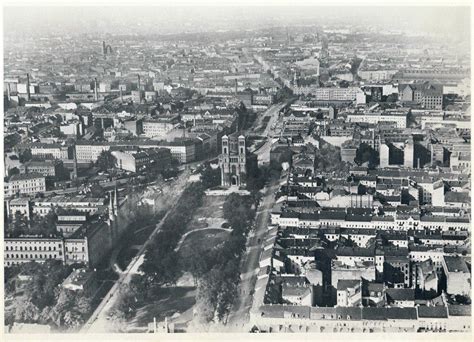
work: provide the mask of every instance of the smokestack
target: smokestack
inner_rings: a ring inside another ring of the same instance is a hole
[[[119,90],[120,88],[120,95],[121,103],[123,103],[123,98],[122,89],[120,86]]]
[[[30,101],[30,82],[29,73],[27,73],[27,100]]]
[[[104,57],[107,53],[106,43],[104,40],[103,42],[103,51]]]
[[[7,83],[7,97],[8,101],[11,101],[10,84],[11,83]]]
[[[238,84],[237,79],[235,79],[235,94],[237,94]]]
[[[114,194],[114,215],[118,216],[118,192],[116,184],[115,183]]]
[[[113,191],[109,191],[109,219],[112,221],[116,220],[115,219],[115,205],[114,200],[115,200],[114,196],[114,192]]]
[[[76,180],[77,178],[77,160],[76,147],[74,144],[73,152],[74,156],[73,154],[73,172],[72,176],[73,180]]]
[[[140,76],[139,74],[137,75],[138,81],[138,85],[139,99],[140,104],[141,102],[142,96],[141,91],[141,87]]]
[[[98,97],[97,82],[97,78],[95,78],[94,81],[94,97],[95,101],[98,101]]]

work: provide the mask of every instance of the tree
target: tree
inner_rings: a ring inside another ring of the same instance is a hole
[[[55,214],[54,210],[50,210],[44,217],[34,215],[31,220],[30,226],[27,230],[27,232],[33,235],[39,235],[44,236],[57,235],[58,231],[56,228],[57,215]]]
[[[14,167],[12,168],[8,171],[8,175],[11,176],[20,174],[20,172],[18,168]]]
[[[283,87],[277,90],[277,93],[275,97],[276,101],[281,102],[281,101],[285,101],[289,99],[293,96],[293,93],[291,89],[286,86]]]
[[[101,171],[106,171],[115,167],[116,163],[116,159],[109,150],[105,150],[103,151],[102,151],[98,158],[97,163],[97,165]]]
[[[234,230],[236,229],[240,231],[248,226],[250,220],[254,217],[255,211],[251,209],[253,202],[251,196],[241,196],[235,193],[231,193],[226,200],[223,206],[224,217],[229,223]]]
[[[391,94],[387,96],[386,101],[386,102],[391,103],[395,103],[398,99],[398,95],[396,94]]]
[[[314,163],[315,170],[318,170],[326,172],[341,171],[345,169],[345,164],[341,160],[341,156],[340,149],[334,146],[327,143],[322,143],[319,149],[315,149],[314,154],[315,152],[315,165]]]
[[[30,149],[25,149],[21,154],[20,152],[19,159],[20,163],[24,163],[31,160],[32,158],[32,154]]]
[[[70,310],[65,313],[63,319],[64,325],[70,330],[76,330],[80,328],[84,323],[84,320],[82,316],[78,311],[74,310]]]
[[[379,160],[378,153],[369,145],[365,143],[361,143],[356,151],[356,156],[354,160],[358,165],[362,165],[362,164],[367,162],[369,163],[369,167],[374,167],[378,164]]]
[[[96,198],[100,198],[104,197],[106,193],[104,189],[101,185],[97,184],[93,184],[90,189],[91,195],[92,197]]]
[[[5,227],[12,235],[16,237],[21,235],[25,233],[28,227],[28,221],[25,215],[21,214],[20,212],[16,212],[12,221],[9,225]]]
[[[82,295],[77,295],[75,299],[75,307],[80,314],[84,317],[86,317],[90,312],[92,308],[92,302],[91,298],[81,294]]]
[[[143,275],[138,274],[134,274],[130,282],[130,289],[131,293],[133,293],[138,302],[142,302],[146,300],[147,299],[148,291],[150,287],[150,284],[148,280],[149,278]]]
[[[211,188],[217,186],[221,184],[221,172],[219,168],[215,169],[212,169],[208,163],[201,174],[201,181],[204,187],[207,188]]]
[[[22,298],[16,298],[15,308],[16,308],[14,316],[16,322],[35,323],[38,319],[40,315],[40,310],[30,301],[26,299]]]
[[[136,305],[137,301],[135,297],[135,296],[131,290],[129,285],[124,284],[120,289],[120,294],[121,296],[116,308],[121,312],[124,314],[125,318],[130,318],[134,313],[136,309]]]

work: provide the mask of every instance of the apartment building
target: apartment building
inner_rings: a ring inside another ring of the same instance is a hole
[[[40,174],[34,173],[30,173],[28,174],[20,174],[12,176],[8,181],[4,183],[4,193],[5,197],[14,196],[18,194],[23,195],[34,195],[40,192],[46,191],[46,180],[44,176]]]

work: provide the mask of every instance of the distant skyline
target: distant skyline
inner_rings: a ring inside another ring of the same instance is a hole
[[[295,6],[291,7],[281,6],[221,6],[176,6],[172,7],[154,6],[117,6],[113,7],[95,6],[74,7],[68,6],[22,7],[4,7],[4,34],[6,39],[11,35],[45,35],[66,32],[71,35],[88,33],[89,34],[163,34],[189,32],[199,32],[223,30],[240,30],[290,25],[329,24],[353,25],[357,24],[384,27],[390,30],[411,31],[419,33],[450,36],[456,39],[470,37],[470,7],[390,6]]]

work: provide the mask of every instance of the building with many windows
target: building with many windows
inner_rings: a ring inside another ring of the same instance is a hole
[[[116,159],[116,166],[121,169],[132,172],[137,172],[145,170],[149,170],[152,168],[156,170],[163,170],[169,167],[171,163],[171,153],[169,149],[165,148],[160,148],[156,149],[150,149],[139,151],[113,151],[112,154]]]
[[[60,159],[62,160],[69,159],[71,154],[71,148],[68,146],[54,143],[50,144],[42,143],[34,143],[26,146],[23,148],[30,148],[32,156],[44,159]],[[19,146],[20,149],[24,146]]]
[[[108,223],[104,221],[98,221],[94,223],[89,223],[80,228],[72,235],[66,238],[61,236],[51,237],[26,236],[14,237],[5,237],[4,242],[4,266],[9,266],[33,261],[41,263],[47,260],[59,260],[66,264],[81,263],[92,266],[97,265],[111,246],[110,233],[110,227]]]
[[[46,177],[55,177],[61,174],[63,170],[63,162],[60,160],[49,160],[39,161],[31,160],[21,165],[19,169],[20,173],[24,174],[28,174],[35,173],[40,174]]]
[[[4,183],[4,193],[5,197],[14,196],[18,194],[23,195],[34,195],[40,192],[46,191],[46,180],[44,176],[40,174],[34,173],[28,174],[20,174],[12,176],[8,181]]]
[[[142,125],[143,129],[143,135],[150,138],[165,138],[166,134],[176,128],[179,122],[177,117],[169,117],[171,118],[148,119],[143,121]]]

